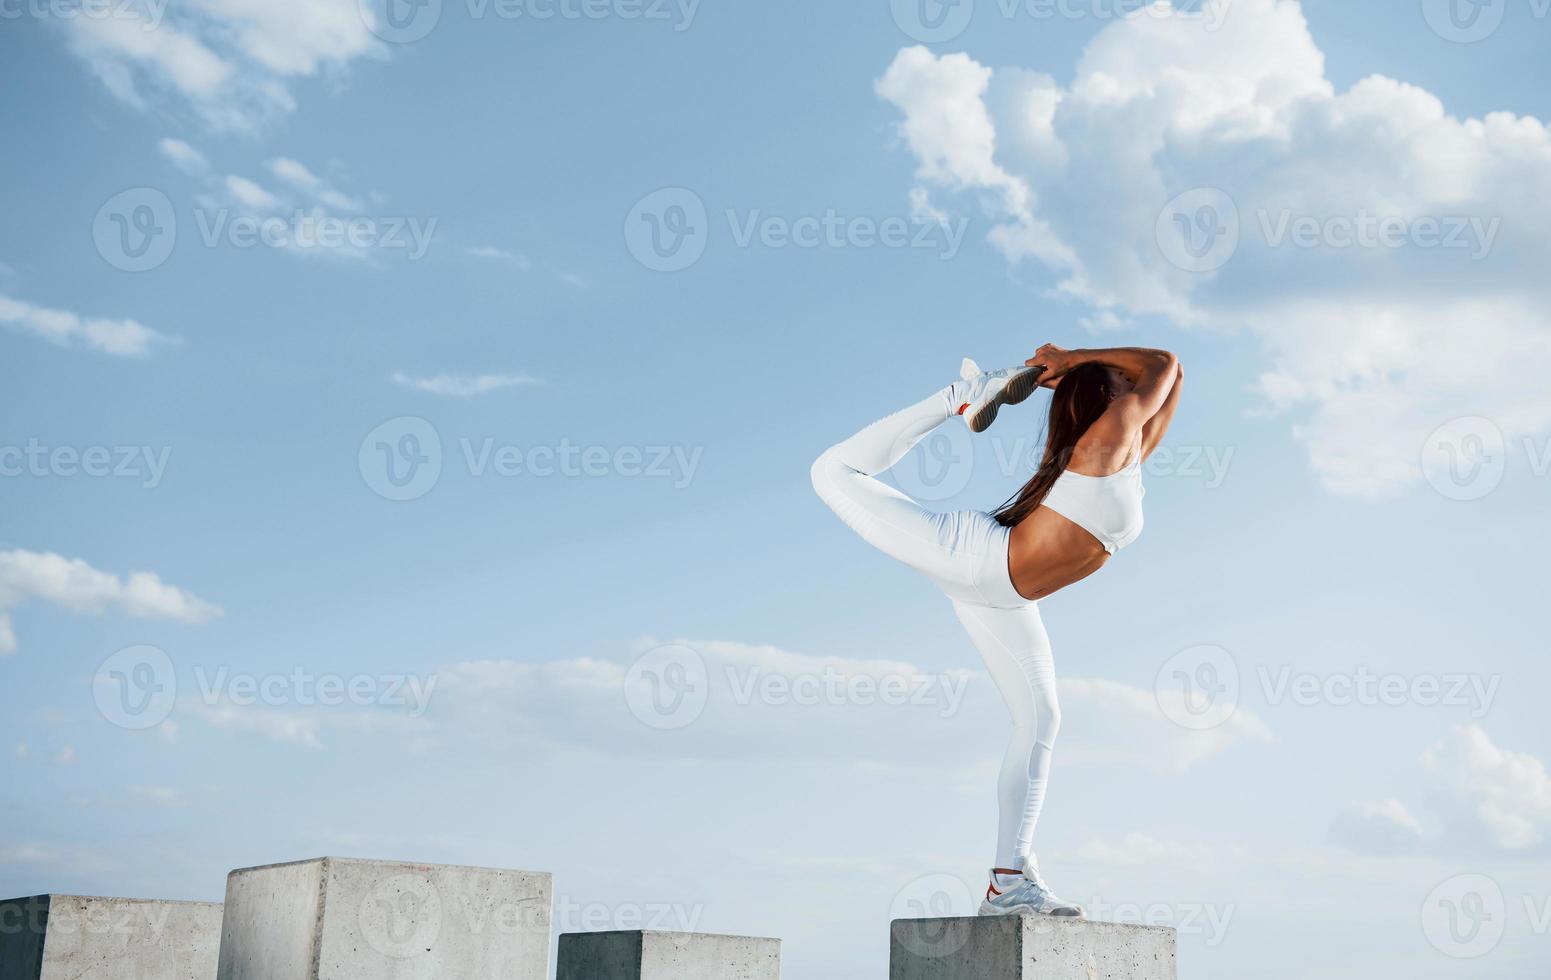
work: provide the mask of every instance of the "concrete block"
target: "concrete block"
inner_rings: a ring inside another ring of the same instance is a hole
[[[225,915],[221,931],[217,980],[547,980],[552,883],[548,873],[333,858],[322,859],[236,870],[228,876]]]
[[[563,933],[559,940],[556,980],[780,980],[780,939],[688,933],[643,931]]]
[[[209,980],[215,973],[222,917],[221,904],[75,896],[49,894],[0,902],[0,980]]]
[[[1176,980],[1176,934],[1169,928],[1035,916],[972,917],[899,919],[891,923],[890,980]]]

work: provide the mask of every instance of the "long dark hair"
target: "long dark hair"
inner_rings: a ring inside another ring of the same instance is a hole
[[[1088,362],[1075,367],[1062,376],[1054,391],[1048,415],[1047,436],[1043,458],[1037,470],[1020,491],[1001,506],[993,515],[1002,526],[1014,527],[1039,507],[1069,463],[1077,442],[1108,407],[1113,395],[1108,370],[1100,363]]]

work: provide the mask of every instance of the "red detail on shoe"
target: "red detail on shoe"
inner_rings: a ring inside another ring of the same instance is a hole
[[[970,408],[970,403],[964,403],[958,410],[956,414],[962,415]]]
[[[995,889],[994,884],[988,885],[986,900],[989,901],[993,896],[1002,894],[1001,892]]]

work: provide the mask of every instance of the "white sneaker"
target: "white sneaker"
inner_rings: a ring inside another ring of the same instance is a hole
[[[1016,367],[983,373],[972,359],[965,358],[961,368],[961,380],[953,385],[954,396],[959,402],[957,414],[965,416],[970,430],[976,433],[989,429],[1002,405],[1015,405],[1022,402],[1039,387],[1038,382],[1043,373],[1043,368]]]
[[[986,896],[979,909],[979,915],[1047,915],[1057,917],[1081,918],[1084,914],[1080,906],[1053,895],[1035,868],[1018,877],[999,875],[993,870]]]

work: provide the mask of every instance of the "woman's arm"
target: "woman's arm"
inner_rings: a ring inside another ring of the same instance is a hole
[[[1115,398],[1101,418],[1092,425],[1079,445],[1099,451],[1104,466],[1121,463],[1127,457],[1139,434],[1143,437],[1143,453],[1150,453],[1166,429],[1178,397],[1174,395],[1180,375],[1179,360],[1169,351],[1135,347],[1075,350],[1070,352],[1047,343],[1025,364],[1047,368],[1042,382],[1059,381],[1060,377],[1081,364],[1096,363],[1120,372],[1133,382],[1134,390]],[[1156,426],[1150,423],[1165,413]]]
[[[1119,370],[1140,389],[1150,373],[1161,377],[1168,374],[1171,364],[1177,364],[1177,360],[1172,353],[1164,350],[1135,347],[1065,350],[1052,344],[1046,344],[1040,348],[1036,355],[1025,362],[1027,366],[1045,366],[1047,371],[1041,382],[1047,384],[1059,381],[1059,377],[1082,363],[1097,363]]]
[[[1142,457],[1144,461],[1151,456],[1161,442],[1171,423],[1179,402],[1183,385],[1183,366],[1177,362],[1175,376],[1167,397],[1160,409],[1146,421],[1142,431]]]

